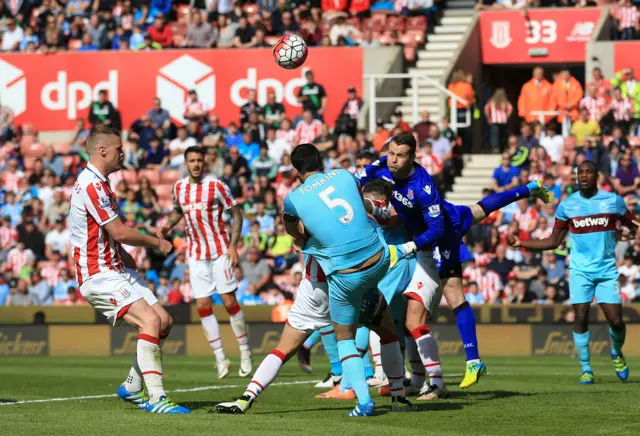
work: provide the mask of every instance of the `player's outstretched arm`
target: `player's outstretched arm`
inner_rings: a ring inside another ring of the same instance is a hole
[[[556,224],[550,237],[539,240],[535,240],[521,241],[516,235],[509,235],[507,238],[507,242],[514,247],[520,247],[532,250],[545,250],[557,248],[565,239],[568,228],[561,227]]]
[[[156,234],[158,238],[164,239],[167,235],[183,217],[183,213],[181,209],[174,206],[174,209],[170,213],[167,223],[163,226],[159,227]]]
[[[119,217],[117,217],[104,226],[105,229],[110,236],[119,243],[140,247],[153,248],[159,249],[164,254],[168,254],[172,248],[171,242],[144,234],[123,224]]]

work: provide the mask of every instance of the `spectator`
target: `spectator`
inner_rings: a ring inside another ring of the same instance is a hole
[[[24,33],[22,28],[16,24],[16,20],[12,17],[5,20],[6,27],[2,35],[2,43],[1,47],[2,51],[17,51],[24,37]]]
[[[199,100],[197,92],[193,89],[189,91],[188,100],[185,106],[184,117],[185,119],[199,123],[203,122],[207,117],[210,109],[205,103]]]
[[[250,131],[246,130],[243,134],[243,141],[237,148],[240,154],[246,161],[249,167],[251,167],[252,162],[259,157],[261,153],[259,143],[254,142]]]
[[[504,284],[508,281],[508,276],[514,268],[515,264],[512,260],[506,258],[506,245],[500,244],[496,246],[495,252],[495,256],[488,265],[488,269],[497,273]]]
[[[532,79],[524,84],[521,89],[518,101],[518,113],[521,118],[524,118],[525,122],[530,123],[540,119],[540,116],[534,112],[543,112],[553,110],[552,102],[551,98],[552,94],[552,86],[544,77],[544,69],[538,66],[533,69],[533,75]],[[551,119],[550,115],[543,118],[545,124]]]
[[[151,139],[149,144],[150,148],[144,152],[145,158],[144,160],[146,169],[158,169],[161,167],[165,166],[170,162],[167,156],[164,148],[161,144],[160,140],[156,137]]]
[[[244,275],[249,281],[248,292],[253,295],[257,295],[268,286],[271,281],[272,274],[269,266],[265,260],[261,258],[261,254],[258,248],[253,247],[248,249],[247,259],[241,262],[241,266]]]
[[[265,142],[266,147],[267,145],[269,158],[275,163],[281,162],[282,156],[286,153],[290,153],[291,149],[291,144],[286,142],[284,139],[277,137],[276,133],[276,129],[273,127],[268,127],[266,134],[267,136]]]
[[[323,159],[327,158],[329,150],[334,149],[335,147],[334,135],[331,135],[329,127],[325,124],[323,124],[320,130],[320,134],[314,138],[312,142],[320,152]]]
[[[347,89],[348,94],[347,99],[343,106],[336,122],[335,135],[338,136],[341,134],[347,134],[352,137],[355,137],[360,112],[364,104],[363,100],[357,95],[356,89],[352,86]]]
[[[632,103],[628,97],[622,97],[622,92],[621,88],[615,87],[613,93],[613,98],[611,99],[607,110],[612,114],[613,121],[621,128],[623,132],[629,132],[630,124],[634,108]],[[616,126],[612,129],[615,130]]]
[[[282,121],[280,126],[276,132],[276,139],[284,141],[289,147],[290,150],[294,144],[295,136],[295,131],[292,127],[291,121],[287,118],[282,120]]]
[[[24,206],[23,201],[16,201],[16,195],[13,190],[8,190],[5,194],[5,204],[0,207],[0,214],[4,217],[10,217],[10,225],[15,228],[20,222]]]
[[[635,78],[633,68],[626,68],[621,71],[617,72],[611,82],[611,86],[615,88],[618,87],[621,89],[621,98],[629,98],[629,99],[633,106],[632,115],[631,129],[634,133],[640,124],[640,85]]]
[[[639,20],[640,14],[637,7],[633,5],[632,0],[624,0],[618,10],[618,29],[619,33],[618,35],[620,40],[634,40],[634,31],[639,30]]]
[[[551,122],[545,126],[546,130],[546,134],[539,140],[540,145],[544,148],[552,162],[556,163],[560,162],[561,157],[563,153],[564,140],[562,136],[556,133],[557,131],[557,125],[553,122]]]
[[[634,279],[640,276],[640,267],[636,264],[634,264],[633,256],[630,252],[626,252],[623,257],[623,263],[618,268],[620,275],[626,276],[629,279]]]
[[[260,232],[267,235],[273,235],[275,228],[275,222],[274,218],[270,215],[265,214],[265,206],[263,202],[256,202],[256,208],[255,219],[260,225]]]
[[[163,48],[170,48],[173,44],[173,34],[170,25],[165,22],[165,18],[163,13],[156,13],[153,25],[148,29],[148,35],[152,42],[159,44]]]
[[[26,249],[31,250],[37,259],[43,259],[45,254],[45,239],[44,235],[35,225],[31,216],[27,216],[23,218],[23,223],[17,227],[19,241],[23,242]]]
[[[589,83],[589,85],[593,86],[597,89],[596,96],[602,98],[607,102],[611,99],[611,82],[603,77],[602,72],[600,68],[594,68],[592,72],[592,79]]]
[[[170,142],[169,149],[169,161],[168,168],[182,168],[184,164],[184,153],[186,149],[197,145],[196,140],[187,136],[187,131],[185,127],[179,127],[177,133],[177,137]]]
[[[65,223],[65,217],[60,216],[54,221],[55,225],[53,229],[48,232],[45,238],[45,256],[50,259],[55,251],[56,252],[66,255],[69,249],[70,237],[69,229],[66,228]]]
[[[633,192],[640,187],[640,173],[638,169],[638,165],[632,161],[630,153],[625,153],[620,160],[618,168],[612,181],[617,194],[623,197]]]
[[[263,109],[262,113],[264,117],[264,121],[268,126],[272,126],[276,129],[279,128],[280,124],[286,117],[285,108],[281,103],[276,101],[276,95],[273,90],[269,90],[267,94],[267,101]]]
[[[257,95],[255,89],[249,89],[247,98],[247,102],[240,108],[240,122],[243,127],[249,120],[249,116],[251,113],[255,113],[262,118],[264,109],[257,103]]]
[[[233,39],[233,46],[239,48],[248,48],[252,46],[253,39],[255,35],[255,29],[250,25],[246,16],[243,15],[238,18],[238,28],[236,29],[235,36]]]
[[[251,163],[252,177],[255,180],[260,177],[265,176],[270,180],[274,180],[277,174],[278,167],[274,161],[270,158],[268,154],[269,150],[267,144],[260,146],[260,155]]]
[[[217,30],[212,27],[208,22],[203,22],[202,16],[198,10],[194,10],[191,15],[191,22],[188,26],[186,37],[186,47],[203,48],[210,48],[215,44],[218,35]]]
[[[461,101],[456,101],[457,111],[457,122],[459,126],[470,126],[468,127],[459,127],[458,131],[462,140],[463,149],[465,154],[470,154],[472,147],[470,122],[472,122],[472,116],[471,111],[475,102],[474,91],[472,85],[468,80],[467,75],[463,70],[458,70],[453,72],[450,83],[447,89],[461,99]],[[450,108],[452,103],[450,100],[449,106]]]
[[[346,22],[345,16],[337,16],[335,23],[331,28],[329,33],[329,37],[331,41],[332,45],[338,45],[338,39],[341,37],[345,38],[349,46],[350,45],[355,45],[355,40],[360,36],[360,32],[351,24]]]
[[[239,27],[238,23],[233,22],[230,16],[226,15],[219,15],[217,24],[218,34],[218,38],[216,46],[219,48],[229,48],[233,46],[237,31]]]
[[[77,47],[77,51],[95,51],[99,50],[99,46],[93,41],[92,33],[87,32],[82,35],[81,42],[82,40],[82,44],[78,49]]]
[[[301,103],[304,111],[310,110],[313,116],[323,122],[323,116],[327,106],[328,98],[323,86],[315,82],[314,72],[308,69],[305,74],[306,83],[299,89],[297,98],[299,103]]]
[[[518,208],[512,219],[518,221],[520,229],[524,231],[529,234],[536,228],[537,224],[538,214],[535,208],[531,207],[528,199],[522,199],[517,202]]]
[[[441,161],[446,168],[449,164],[452,156],[452,149],[451,145],[449,141],[446,137],[440,135],[440,131],[437,125],[433,124],[430,128],[429,135],[427,142],[431,143],[432,147],[432,151]]]
[[[226,163],[232,165],[230,173],[238,177],[244,174],[249,172],[249,164],[246,158],[240,155],[239,147],[234,146],[229,149],[227,158]],[[225,174],[228,172],[225,166]]]
[[[599,122],[589,119],[589,114],[588,109],[584,108],[580,110],[579,119],[572,125],[571,132],[576,138],[576,143],[578,147],[584,147],[586,139],[591,139],[596,140],[601,132]]]
[[[518,144],[520,147],[524,147],[530,150],[534,147],[539,146],[538,140],[533,133],[531,125],[529,123],[523,122],[521,125],[520,130],[521,134],[518,138]]]
[[[20,43],[20,52],[27,52],[31,53],[35,51],[39,44],[39,40],[38,36],[34,34],[34,31],[32,27],[26,27],[24,31],[24,37]],[[33,49],[32,51],[31,46]]]
[[[49,306],[53,304],[53,288],[42,276],[39,269],[35,269],[31,274],[30,281],[29,294],[35,295],[38,300],[38,305]]]
[[[476,282],[471,282],[468,284],[467,291],[465,294],[465,299],[471,304],[484,304],[485,300],[483,296],[479,291],[478,286]]]
[[[76,129],[73,137],[71,141],[71,151],[77,153],[81,151],[90,133],[90,129],[86,129],[85,120],[82,118],[78,118],[76,121]]]
[[[403,115],[402,111],[398,110],[394,112],[395,121],[396,121],[394,129],[398,129],[403,132],[411,132],[411,128],[408,123],[403,120]]]
[[[130,129],[129,134],[129,139],[137,141],[138,145],[144,150],[148,150],[150,147],[150,142],[153,137],[155,137],[156,131],[153,125],[152,120],[150,116],[144,113],[141,118],[133,123]]]
[[[578,105],[584,94],[582,86],[570,73],[568,69],[561,71],[553,85],[551,99],[553,109],[562,112],[558,116],[558,121],[562,123],[567,115],[572,122],[578,120]]]
[[[171,306],[180,304],[184,302],[184,297],[180,290],[181,283],[179,279],[173,279],[173,285],[169,291],[167,292],[166,297],[167,304]]]
[[[502,153],[502,164],[494,170],[494,174],[490,183],[491,189],[496,192],[503,192],[511,189],[517,186],[518,184],[519,169],[512,166],[512,160],[508,153]]]
[[[58,178],[63,174],[64,170],[64,165],[62,157],[55,152],[54,147],[50,145],[46,147],[45,155],[43,160],[43,164],[46,169],[50,169]]]
[[[513,111],[513,107],[507,99],[505,89],[499,88],[494,93],[492,97],[485,106],[484,111],[487,121],[490,127],[490,145],[494,153],[500,152],[506,149],[507,131],[507,123]]]
[[[534,253],[528,250],[524,250],[524,258],[522,262],[517,264],[513,271],[516,275],[519,280],[530,280],[536,277],[540,269],[540,262],[534,258]]]
[[[117,128],[116,123],[116,110],[111,102],[107,98],[107,92],[104,90],[100,90],[98,94],[98,100],[91,104],[88,118],[93,127],[100,125],[105,125]]]
[[[514,304],[519,304],[530,303],[535,300],[535,295],[529,291],[528,291],[526,283],[522,280],[518,280],[515,285],[515,290],[514,288],[515,295],[507,303]]]
[[[603,116],[605,112],[606,108],[606,102],[604,98],[597,96],[597,89],[594,84],[587,87],[587,95],[580,101],[579,106],[580,109],[587,108],[589,115],[589,119],[599,122]]]
[[[285,230],[284,226],[281,222],[276,228],[275,234],[270,237],[267,242],[267,250],[266,255],[275,259],[276,269],[282,270],[293,265],[297,261],[299,257],[293,250],[294,240]]]
[[[295,131],[294,145],[306,143],[312,143],[315,138],[321,134],[322,122],[317,119],[314,119],[312,110],[308,108],[304,110],[302,120],[298,122]]]
[[[0,100],[0,145],[2,145],[15,135],[14,130],[15,128],[13,124],[14,118],[14,112],[9,106],[5,105],[4,106]]]
[[[564,261],[558,260],[555,254],[552,250],[548,250],[543,253],[543,257],[541,265],[546,272],[546,280],[549,284],[554,285],[558,284],[560,280],[564,277],[564,273],[565,267]]]
[[[423,111],[421,115],[421,121],[414,126],[413,131],[417,134],[418,138],[418,144],[423,144],[429,136],[429,132],[430,128],[433,124],[430,120],[430,115],[428,111]]]
[[[54,303],[60,303],[69,298],[69,291],[73,289],[73,294],[75,294],[77,290],[78,286],[75,280],[70,277],[69,270],[63,267],[60,271],[60,275],[56,283],[53,287],[53,295]]]
[[[41,305],[37,295],[30,293],[26,280],[18,279],[15,288],[11,287],[11,294],[8,300],[8,305],[13,306],[34,306]]]
[[[261,231],[261,225],[259,221],[254,221],[251,225],[250,229],[250,233],[244,237],[244,243],[249,249],[253,247],[258,248],[262,252],[266,251],[267,235]]]
[[[151,125],[155,128],[161,127],[166,129],[170,123],[170,116],[167,110],[162,108],[161,100],[158,97],[154,98],[152,103],[153,107],[147,112],[147,116],[151,119]]]
[[[10,283],[14,281],[14,279],[7,281],[4,277],[0,277],[0,307],[7,305],[8,305],[9,298],[11,293],[10,289],[11,289]]]
[[[484,259],[480,259],[477,263],[477,267],[467,272],[467,279],[478,284],[479,290],[485,302],[489,304],[494,304],[499,298],[503,288],[499,275],[493,271],[487,269],[488,262]]]

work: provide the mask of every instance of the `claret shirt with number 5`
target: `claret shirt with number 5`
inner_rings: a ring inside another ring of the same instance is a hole
[[[307,233],[311,235],[302,251],[306,254],[313,255],[321,266],[327,276],[337,270],[347,269],[360,264],[382,250],[384,246],[379,237],[376,223],[369,219],[364,206],[357,183],[352,174],[345,170],[337,169],[324,173],[316,173],[307,178],[304,183],[289,194],[284,201],[284,209],[285,219],[289,219],[287,215],[301,220]]]
[[[617,221],[621,221],[627,226],[634,217],[627,209],[623,199],[614,193],[599,190],[592,198],[584,198],[579,191],[566,198],[558,207],[554,227],[560,229],[568,229],[571,235],[571,248],[570,269],[586,273],[595,277],[607,278],[618,276],[615,253]]]
[[[72,192],[70,206],[70,243],[75,269],[76,278],[79,286],[92,277],[100,273],[114,270],[122,272],[123,268],[119,252],[120,246],[103,227],[117,218],[119,212],[116,197],[112,190],[106,177],[99,172],[90,162],[78,177]]]

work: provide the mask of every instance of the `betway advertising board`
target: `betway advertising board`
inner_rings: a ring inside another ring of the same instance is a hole
[[[363,71],[363,54],[360,48],[312,48],[304,66],[296,70],[284,70],[274,63],[270,49],[220,50],[178,50],[135,52],[114,52],[110,51],[52,54],[0,54],[0,103],[8,105],[16,112],[18,123],[32,123],[40,130],[71,130],[75,128],[75,120],[80,117],[86,118],[91,103],[102,89],[107,91],[111,102],[121,111],[124,129],[151,108],[152,99],[158,96],[176,124],[184,123],[183,115],[188,91],[195,88],[200,98],[220,118],[223,125],[239,119],[239,107],[246,103],[248,89],[257,90],[259,104],[265,104],[268,91],[273,90],[278,101],[283,103],[290,118],[301,114],[301,107],[296,98],[298,89],[305,83],[304,72],[308,69],[313,70],[316,82],[324,86],[329,98],[325,119],[328,123],[333,124],[347,96],[347,87],[353,86],[360,91]]]

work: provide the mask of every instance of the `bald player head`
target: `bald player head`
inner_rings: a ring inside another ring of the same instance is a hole
[[[597,191],[597,184],[599,171],[595,163],[589,160],[586,160],[580,164],[577,169],[577,177],[580,193],[586,197],[592,197]]]
[[[91,130],[90,134],[86,142],[86,146],[90,157],[90,161],[102,174],[106,176],[120,169],[124,158],[123,146],[120,135],[115,129],[104,126],[98,126]]]

